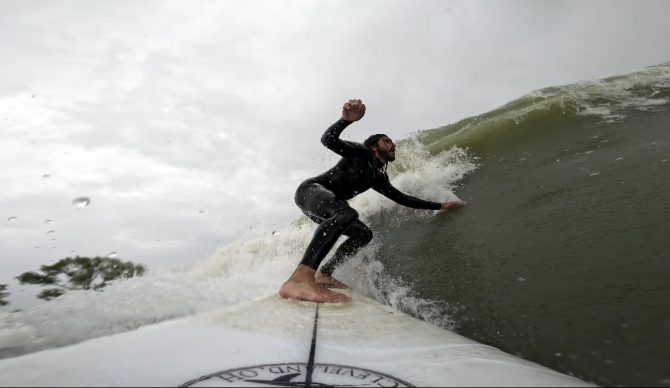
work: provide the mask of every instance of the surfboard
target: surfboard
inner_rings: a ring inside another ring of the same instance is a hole
[[[519,358],[417,319],[349,290],[345,292],[353,298],[352,302],[340,304],[320,304],[282,299],[277,295],[193,316],[142,327],[134,331],[95,339],[62,348],[52,349],[0,361],[0,386],[176,386],[193,387],[216,386],[336,386],[402,387],[421,386],[592,386],[586,382]]]

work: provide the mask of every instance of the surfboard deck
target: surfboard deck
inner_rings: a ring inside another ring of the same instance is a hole
[[[273,296],[194,316],[143,327],[134,331],[91,340],[71,346],[43,351],[0,361],[0,385],[6,386],[344,386],[398,387],[403,386],[592,386],[585,382],[513,356],[409,316],[349,290],[344,290],[353,298],[353,302],[342,304],[324,304],[287,300]]]

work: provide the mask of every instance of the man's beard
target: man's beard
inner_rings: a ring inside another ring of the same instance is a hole
[[[384,153],[385,160],[388,162],[393,162],[395,159],[395,153],[390,151]]]

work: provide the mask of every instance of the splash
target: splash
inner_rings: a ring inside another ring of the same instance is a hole
[[[52,301],[40,303],[30,310],[0,315],[0,357],[8,357],[48,348],[76,343],[87,339],[124,332],[143,326],[266,297],[275,294],[283,281],[291,275],[316,229],[316,224],[305,218],[300,219],[266,236],[238,240],[219,248],[209,257],[190,267],[150,273],[145,276],[112,283],[101,292],[89,291],[72,291]],[[455,198],[452,189],[458,180],[475,169],[476,165],[463,149],[454,148],[433,157],[420,142],[409,140],[402,144],[402,160],[390,172],[392,183],[400,189],[417,196],[438,201]],[[419,298],[412,290],[412,286],[385,273],[381,259],[375,257],[375,247],[364,250],[336,273],[355,289],[381,302],[443,327],[450,327],[446,306]],[[370,191],[356,198],[352,204],[366,220],[385,210],[404,211],[392,202]]]
[[[426,299],[419,296],[414,290],[412,285],[398,278],[394,278],[386,272],[382,260],[376,256],[377,246],[372,245],[338,269],[336,275],[357,291],[381,303],[392,307],[422,320],[447,329],[454,329],[455,325],[449,314],[459,307],[446,302]]]

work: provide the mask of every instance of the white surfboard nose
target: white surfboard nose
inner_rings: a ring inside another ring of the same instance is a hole
[[[143,386],[362,386],[385,387],[420,386],[591,386],[586,383],[416,319],[372,300],[347,290],[353,301],[349,303],[319,305],[317,318],[317,304],[286,300],[274,296],[191,317],[179,319],[141,328],[135,331],[96,339],[72,346],[49,350],[0,361],[0,386]]]

